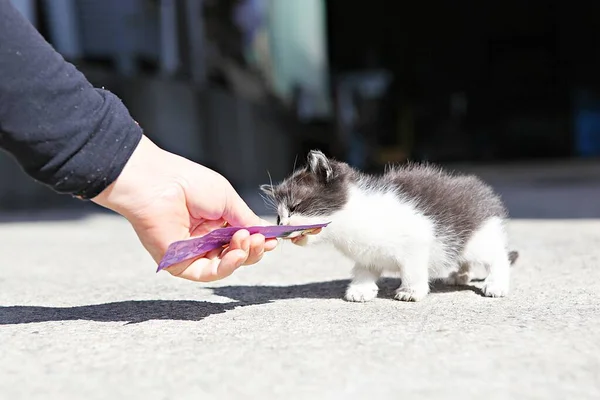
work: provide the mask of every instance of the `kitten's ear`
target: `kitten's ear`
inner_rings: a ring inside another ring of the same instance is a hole
[[[333,177],[333,170],[330,161],[321,151],[313,150],[309,152],[307,159],[309,168],[311,172],[319,176],[327,182]]]
[[[274,193],[273,192],[273,186],[270,184],[263,184],[258,188],[265,194],[272,197]]]

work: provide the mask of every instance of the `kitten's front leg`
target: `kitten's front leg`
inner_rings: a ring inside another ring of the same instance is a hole
[[[402,281],[400,286],[396,291],[395,300],[406,301],[416,302],[421,300],[430,292],[429,281],[429,248],[426,246],[419,246],[419,249],[413,249],[412,255],[403,261],[400,276]]]
[[[377,296],[378,290],[377,281],[381,275],[381,271],[375,268],[371,268],[364,266],[360,263],[356,263],[353,269],[353,279],[346,290],[345,297],[346,301],[359,302],[365,302],[373,300]]]

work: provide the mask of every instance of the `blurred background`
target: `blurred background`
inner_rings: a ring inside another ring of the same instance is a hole
[[[380,172],[386,164],[414,160],[435,161],[451,168],[479,174],[501,192],[514,218],[600,218],[600,36],[598,3],[577,1],[415,2],[329,0],[11,0],[58,51],[81,70],[94,85],[108,89],[120,97],[149,136],[161,146],[225,174],[257,213],[268,212],[258,193],[259,184],[283,179],[315,147],[366,171]],[[26,212],[47,209],[78,210],[91,205],[56,194],[27,178],[9,156],[0,153],[0,207],[3,211]]]

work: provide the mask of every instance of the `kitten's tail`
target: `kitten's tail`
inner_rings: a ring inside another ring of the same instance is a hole
[[[516,251],[510,251],[508,254],[509,259],[511,267],[513,265],[514,265],[517,260],[519,256],[519,255],[518,251],[514,250]]]

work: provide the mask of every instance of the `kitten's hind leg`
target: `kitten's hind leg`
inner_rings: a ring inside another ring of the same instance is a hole
[[[364,266],[360,263],[356,263],[353,269],[353,279],[346,290],[345,299],[352,302],[365,302],[373,300],[377,296],[378,290],[377,281],[381,275],[381,270],[377,268]]]
[[[484,285],[482,289],[485,296],[492,297],[503,297],[508,295],[510,283],[510,263],[509,254],[506,249],[506,238],[503,225],[501,220],[497,218],[492,218],[485,223],[479,230],[475,232],[471,239],[467,244],[463,257],[465,261],[473,265],[481,264],[485,266],[488,271],[488,275],[484,281]]]
[[[459,271],[452,271],[447,278],[443,279],[443,283],[450,286],[463,286],[468,284],[471,280],[471,267],[470,263],[462,261],[458,270]]]
[[[504,297],[508,295],[510,283],[510,262],[505,251],[498,251],[495,257],[491,258],[489,262],[486,265],[490,273],[484,281],[484,285],[482,289],[484,294],[489,297]]]

